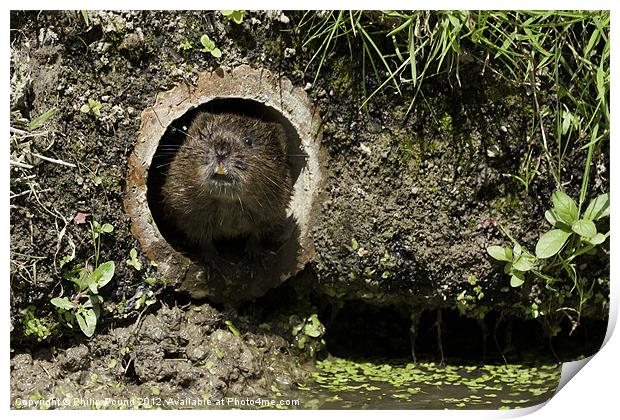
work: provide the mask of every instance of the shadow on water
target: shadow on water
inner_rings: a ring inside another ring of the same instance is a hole
[[[600,348],[606,329],[606,320],[584,319],[582,325],[571,334],[569,325],[562,325],[562,331],[550,340],[545,333],[542,323],[535,319],[526,320],[493,311],[480,320],[462,316],[458,310],[440,309],[433,308],[419,312],[415,329],[415,353],[418,361],[413,361],[410,311],[398,305],[375,305],[361,300],[331,301],[310,297],[325,328],[325,350],[307,382],[299,387],[296,397],[300,402],[300,408],[315,409],[510,409],[530,407],[546,402],[553,396],[560,380],[562,361],[581,359],[595,353]],[[295,307],[295,294],[285,286],[269,294],[259,302],[264,309],[286,302]]]

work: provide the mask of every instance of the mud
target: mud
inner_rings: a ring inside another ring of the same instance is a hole
[[[20,406],[19,400],[29,401],[58,400],[63,408],[122,408],[145,408],[150,405],[178,409],[184,400],[209,400],[215,402],[227,396],[242,398],[272,398],[277,395],[291,395],[296,384],[306,378],[306,373],[288,353],[288,342],[278,335],[265,331],[234,333],[223,324],[222,313],[207,305],[186,307],[163,307],[155,313],[146,316],[135,325],[113,329],[105,334],[100,334],[90,341],[62,349],[42,349],[31,353],[20,351],[15,353],[11,360],[11,406]],[[90,406],[93,401],[99,401],[100,407]],[[139,400],[122,403],[134,397]],[[105,406],[107,398],[110,406]]]

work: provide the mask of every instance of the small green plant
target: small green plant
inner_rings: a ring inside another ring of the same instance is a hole
[[[217,48],[215,42],[208,37],[209,36],[205,34],[201,36],[200,41],[203,46],[203,50],[202,51],[210,53],[213,57],[220,58],[222,54],[221,49]]]
[[[44,320],[37,318],[35,314],[36,308],[34,305],[30,305],[21,311],[21,318],[20,320],[23,327],[24,335],[28,336],[32,336],[36,337],[37,341],[41,342],[51,335],[51,327],[48,326]]]
[[[74,283],[74,288],[75,292],[70,299],[67,297],[58,297],[51,299],[51,303],[62,310],[62,314],[69,325],[73,325],[74,320],[77,322],[81,330],[87,337],[91,337],[94,333],[101,311],[101,306],[103,303],[103,299],[99,294],[99,289],[105,286],[112,279],[115,269],[114,261],[109,261],[100,265],[92,272],[87,268],[82,268],[77,266],[71,271],[72,275],[68,276],[68,280]]]
[[[325,333],[325,328],[318,318],[317,314],[313,314],[298,322],[300,319],[293,315],[289,321],[292,325],[292,334],[295,338],[295,345],[301,350],[308,349],[312,358],[318,350],[324,347],[325,343],[322,338]]]
[[[529,187],[535,178],[536,176],[540,174],[539,170],[540,164],[540,158],[536,159],[533,158],[533,150],[530,150],[525,161],[521,166],[519,171],[519,175],[511,174],[505,174],[520,182],[523,186],[525,190],[526,194],[529,194]]]
[[[99,101],[88,98],[88,103],[83,105],[80,109],[81,112],[86,114],[91,113],[96,117],[98,118],[101,116],[101,112],[102,105]]]
[[[545,282],[547,289],[557,293],[556,284],[566,277],[573,282],[571,290],[576,290],[579,296],[579,309],[572,309],[578,313],[578,321],[582,306],[591,294],[585,288],[586,276],[582,274],[582,266],[578,259],[582,255],[596,252],[595,248],[603,243],[611,234],[599,232],[595,222],[609,216],[610,212],[609,194],[605,193],[591,200],[586,209],[582,213],[576,202],[563,192],[557,191],[552,194],[553,207],[545,213],[545,219],[554,227],[541,236],[537,242],[534,255],[514,239],[508,232],[504,231],[513,243],[513,247],[492,245],[487,248],[488,254],[495,259],[505,263],[504,272],[510,276],[510,286],[519,288],[527,280],[526,275],[530,273]],[[540,313],[538,306],[532,308],[532,314],[537,317]]]
[[[137,250],[133,247],[130,251],[130,259],[126,260],[127,265],[131,266],[137,270],[137,271],[141,271],[142,266],[140,262],[137,258]]]
[[[152,290],[140,290],[135,295],[135,299],[134,309],[137,310],[143,309],[152,305],[157,302],[155,294]]]
[[[482,285],[478,280],[476,276],[471,275],[468,282],[469,286],[456,297],[456,304],[461,314],[466,315],[471,318],[480,319],[484,319],[484,318],[488,311],[488,306],[481,303],[485,296]]]
[[[241,24],[243,21],[244,17],[247,13],[246,11],[240,10],[222,10],[221,12],[224,17],[228,20],[232,20],[233,21],[237,24]]]
[[[90,223],[94,254],[94,270],[87,264],[85,268],[80,264],[76,264],[70,270],[65,268],[63,277],[74,284],[74,293],[69,297],[56,297],[51,299],[51,303],[58,308],[59,312],[71,329],[76,321],[81,330],[87,337],[91,337],[94,333],[101,311],[103,299],[99,294],[99,290],[110,282],[114,275],[116,263],[109,261],[99,264],[101,239],[102,233],[109,233],[113,232],[113,226],[107,223],[102,225],[95,220]],[[68,261],[65,261],[63,269]]]
[[[93,221],[90,223],[91,229],[91,233],[94,251],[95,266],[99,266],[98,265],[100,254],[101,238],[101,234],[105,233],[109,233],[113,232],[114,227],[110,224],[106,223],[102,225],[98,221]]]
[[[186,39],[180,45],[179,43],[178,49],[179,49],[186,52],[194,48],[192,44]]]

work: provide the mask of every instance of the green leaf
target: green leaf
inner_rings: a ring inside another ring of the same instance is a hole
[[[536,262],[536,258],[528,253],[522,253],[513,263],[513,268],[519,271],[526,272],[532,269]]]
[[[243,20],[243,18],[246,12],[241,10],[222,10],[221,12],[223,16],[233,20],[236,24],[241,24]]]
[[[578,219],[578,210],[575,201],[562,191],[555,191],[552,196],[552,200],[554,207],[555,212],[561,221],[565,223],[570,226]]]
[[[205,34],[201,36],[200,41],[203,46],[205,51],[208,52],[212,51],[215,47],[215,42],[210,39],[206,34]]]
[[[59,263],[59,267],[62,268],[68,263],[72,261],[74,258],[74,256],[72,255],[66,255],[61,259]]]
[[[319,320],[316,314],[312,314],[308,319],[303,329],[304,334],[310,337],[317,338],[321,336],[325,331],[324,327]]]
[[[80,112],[85,113],[89,113],[90,111],[90,106],[87,104],[83,105],[80,109]]]
[[[241,24],[243,22],[244,12],[239,10],[233,12],[232,17],[233,21],[237,24]]]
[[[91,293],[96,294],[94,295],[98,294],[98,285],[97,283],[98,277],[95,277],[94,272],[93,275],[90,276],[88,284],[88,289],[89,289]]]
[[[227,326],[233,335],[237,337],[240,337],[240,333],[234,326],[231,321],[228,320],[224,321],[225,325],[227,325]]]
[[[597,220],[610,215],[610,210],[609,193],[605,193],[597,197],[590,202],[588,206],[583,215],[583,218],[589,220]]]
[[[572,231],[584,238],[590,238],[594,237],[597,233],[596,226],[591,220],[586,220],[582,219],[575,222],[572,226]]]
[[[297,343],[297,347],[300,349],[304,349],[306,340],[307,340],[306,336],[302,336],[298,339]]]
[[[544,234],[539,240],[536,246],[536,257],[542,259],[548,258],[556,254],[560,251],[571,234],[572,233],[559,229],[554,229]]]
[[[511,277],[510,283],[511,287],[518,287],[524,284],[524,273],[518,271],[514,271]]]
[[[98,293],[97,289],[105,286],[112,278],[114,274],[115,268],[114,261],[107,261],[109,262],[102,263],[93,273],[91,277],[92,281],[89,285],[89,287],[94,294]],[[94,291],[92,285],[94,284]]]
[[[223,359],[225,355],[225,353],[218,348],[216,347],[214,347],[214,351],[218,359]]]
[[[521,256],[522,252],[522,248],[518,243],[513,246],[513,251],[512,249],[513,255],[513,260],[516,260]]]
[[[503,270],[505,274],[510,274],[512,270],[512,260],[511,262],[507,262],[504,267],[504,270]]]
[[[111,224],[105,223],[105,224],[101,226],[101,231],[105,233],[111,233],[114,229],[114,228]]]
[[[565,111],[561,114],[563,114],[562,121],[562,134],[565,135],[568,133],[572,119],[572,116],[570,112]]]
[[[292,330],[292,334],[293,336],[297,336],[297,335],[301,330],[303,328],[303,324],[300,324],[293,326]]]
[[[605,235],[601,233],[598,233],[592,237],[586,239],[587,242],[593,245],[599,245],[603,243],[607,239],[607,235]]]
[[[90,26],[90,22],[89,18],[88,11],[84,10],[82,10],[80,11],[85,24],[87,27]]]
[[[33,120],[29,123],[28,128],[29,130],[33,130],[44,124],[47,120],[53,116],[58,110],[56,107],[53,107],[47,111]]]
[[[79,272],[78,276],[72,276],[67,279],[74,283],[75,283],[79,291],[81,291],[87,288],[89,284],[90,274],[86,268],[82,268]]]
[[[212,56],[217,57],[215,58],[220,58],[222,55],[221,50],[218,48],[213,48],[210,52]]]
[[[75,317],[77,321],[80,328],[85,335],[87,335],[86,332],[88,329],[85,321],[83,315],[82,317],[81,313],[75,313]]]
[[[486,248],[488,254],[496,260],[501,261],[512,262],[512,252],[509,247],[505,247],[493,245]]]
[[[72,302],[66,297],[61,298],[57,297],[50,300],[51,303],[55,306],[66,310],[69,310],[77,308],[77,305]]]
[[[86,309],[84,312],[84,317],[80,314],[76,314],[76,318],[78,319],[78,323],[82,331],[87,337],[91,337],[94,333],[96,326],[97,321],[97,317],[95,313],[92,309]],[[82,319],[82,322],[79,320]]]
[[[558,227],[558,222],[562,223],[561,222],[555,211],[552,208],[551,210],[547,210],[545,213],[545,218],[552,226],[557,227]]]

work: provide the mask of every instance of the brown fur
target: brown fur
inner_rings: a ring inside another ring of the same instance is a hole
[[[171,163],[163,188],[164,205],[167,215],[186,236],[193,243],[207,251],[212,249],[214,239],[246,236],[258,240],[278,228],[286,218],[286,211],[292,192],[291,176],[287,161],[286,140],[284,129],[280,124],[266,122],[255,118],[229,113],[215,114],[204,112],[196,116],[189,129],[187,137]],[[218,163],[225,174],[216,174]],[[248,137],[251,144],[245,144]]]

